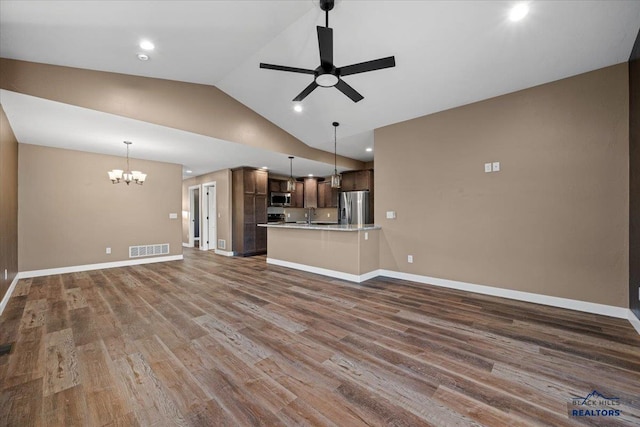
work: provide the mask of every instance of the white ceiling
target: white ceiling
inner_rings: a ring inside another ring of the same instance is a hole
[[[309,145],[327,151],[333,151],[333,121],[338,121],[338,154],[367,161],[374,157],[363,149],[373,145],[373,130],[379,127],[627,61],[640,25],[640,1],[529,1],[530,14],[519,23],[507,20],[512,1],[373,1],[339,0],[330,15],[330,25],[334,30],[334,60],[338,67],[395,54],[397,67],[344,78],[366,98],[355,104],[334,88],[318,88],[303,101],[304,112],[293,113],[291,100],[311,82],[311,76],[259,69],[260,62],[315,69],[319,62],[315,25],[324,25],[324,15],[315,0],[279,1],[10,1],[0,0],[0,57],[214,85]],[[239,165],[234,163],[247,156],[243,164],[251,164],[251,148],[175,130],[174,139],[152,144],[166,128],[139,122],[117,130],[112,128],[121,118],[2,91],[0,99],[20,141],[92,151],[117,154],[123,139],[134,140],[133,154],[143,158],[163,160],[162,153],[172,151],[170,158],[199,173]],[[147,62],[137,60],[138,42],[145,37],[157,45]],[[278,153],[271,168],[288,173],[287,156]],[[214,159],[205,163],[195,146],[208,147]],[[182,139],[193,141],[194,150],[186,149]],[[51,119],[66,116],[65,126]],[[35,112],[41,125],[31,126]],[[89,116],[91,125],[77,126]],[[18,116],[32,114],[32,122]],[[135,131],[136,138],[122,134]]]

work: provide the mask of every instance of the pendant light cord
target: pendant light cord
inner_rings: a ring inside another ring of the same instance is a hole
[[[337,126],[334,126],[334,172],[337,176]]]

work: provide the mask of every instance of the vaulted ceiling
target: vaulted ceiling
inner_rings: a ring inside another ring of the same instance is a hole
[[[215,86],[308,145],[326,151],[333,151],[333,121],[339,121],[338,154],[364,161],[372,160],[375,153],[364,150],[374,146],[373,129],[626,61],[640,26],[640,1],[528,1],[530,13],[519,22],[510,21],[508,14],[515,1],[381,1],[337,0],[328,22],[334,31],[334,58],[336,65],[347,65],[394,54],[397,67],[343,78],[365,97],[356,104],[334,88],[314,90],[302,103],[303,112],[294,112],[292,99],[311,82],[313,76],[260,69],[257,64],[264,62],[314,69],[319,64],[316,25],[324,25],[325,17],[316,0],[194,1],[0,1],[0,57],[203,84]],[[119,136],[128,131],[141,141],[151,141],[163,134],[155,126],[49,101],[2,90],[0,100],[20,142],[82,149],[82,143],[69,147],[69,140],[81,141],[102,136],[90,151],[120,154],[122,147]],[[154,144],[142,144],[136,157],[178,162],[197,173],[235,166],[240,157],[243,164],[260,163],[287,174],[289,167],[284,154],[270,156],[235,143],[176,130],[170,141],[181,141],[172,149],[154,150]],[[205,142],[221,150],[216,162],[202,163],[198,147]],[[138,60],[139,42],[145,38],[156,44],[147,61]],[[308,161],[308,170],[318,174],[331,174],[325,164]]]

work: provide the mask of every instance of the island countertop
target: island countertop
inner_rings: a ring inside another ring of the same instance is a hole
[[[343,231],[349,232],[375,230],[381,229],[381,226],[373,224],[356,225],[342,224],[310,223],[312,224],[304,223],[270,223],[266,224],[258,224],[258,226],[262,227],[282,229],[291,229],[314,230]]]

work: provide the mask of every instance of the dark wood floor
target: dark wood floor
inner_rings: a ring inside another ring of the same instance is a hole
[[[522,425],[640,425],[640,338],[627,321],[386,279],[375,279],[359,285],[268,265],[263,257],[229,258],[187,249],[183,261],[44,277],[20,281],[0,321],[0,343],[15,342],[13,353],[0,357],[0,425],[35,426],[266,425],[357,426],[361,425],[432,426],[469,425],[513,426]],[[571,417],[573,397],[586,397],[592,390],[618,399],[621,416]]]

